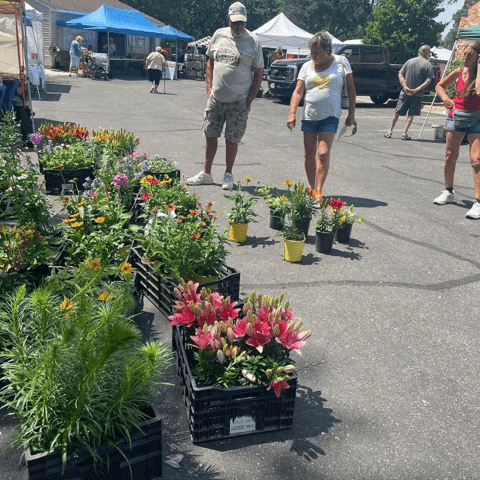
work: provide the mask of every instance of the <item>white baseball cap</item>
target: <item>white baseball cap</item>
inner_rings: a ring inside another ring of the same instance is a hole
[[[234,22],[241,21],[246,22],[247,20],[247,12],[246,8],[243,4],[239,2],[235,2],[229,7],[228,14],[230,21]]]

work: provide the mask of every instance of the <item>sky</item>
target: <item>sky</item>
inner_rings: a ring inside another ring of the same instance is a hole
[[[452,5],[448,5],[443,13],[438,16],[436,20],[442,22],[446,23],[450,23],[445,29],[443,33],[442,32],[442,37],[445,37],[453,25],[453,14],[462,8],[464,4],[464,0],[456,0]]]

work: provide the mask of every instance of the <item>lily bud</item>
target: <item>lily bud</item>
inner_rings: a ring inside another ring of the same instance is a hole
[[[312,332],[310,331],[312,330],[308,330],[308,331],[301,332],[298,336],[300,340],[304,340],[310,337]]]
[[[287,374],[293,373],[295,370],[295,366],[290,364],[284,367],[283,368],[283,372],[285,372]]]
[[[249,323],[252,323],[253,321],[254,315],[252,310],[249,310],[247,313],[247,318]]]
[[[228,327],[226,333],[227,333],[227,337],[230,343],[234,343],[233,342],[235,338],[233,331],[234,330],[230,327]]]
[[[279,297],[280,304],[283,300],[284,298],[284,293],[281,293]]]
[[[251,323],[248,323],[246,329],[247,334],[250,336],[251,336],[253,331],[253,327]]]
[[[202,333],[205,334],[208,332],[208,324],[206,323],[205,322],[202,328]]]
[[[280,332],[280,328],[278,324],[278,322],[272,329],[272,333],[274,336],[278,336]]]
[[[180,291],[176,286],[174,289],[174,292],[175,296],[178,300],[182,300],[182,295]]]
[[[223,364],[225,358],[224,354],[222,350],[217,350],[217,358],[220,364]]]
[[[232,329],[234,328],[234,323],[232,318],[230,317],[229,316],[228,323],[228,327]]]
[[[273,372],[272,369],[267,369],[265,372],[267,377],[270,377],[271,376]]]
[[[235,346],[231,348],[231,355],[232,359],[235,359],[237,356],[238,352],[238,348],[239,347]]]
[[[277,373],[279,374],[283,372],[283,367],[281,366],[277,368]]]
[[[286,311],[289,307],[289,300],[286,300],[284,306],[284,307]]]
[[[300,321],[298,321],[294,324],[293,331],[298,331],[301,327],[303,324],[303,322],[299,320]]]
[[[220,341],[223,349],[226,346],[228,346],[228,344],[225,338],[223,336],[222,338],[221,336]]]
[[[220,324],[220,328],[223,333],[226,333],[227,331],[227,324],[223,321],[221,321]]]
[[[224,342],[226,343],[224,344],[222,350],[225,355],[228,356],[227,353],[228,349],[229,351],[229,347],[228,343]],[[222,340],[224,340],[223,337]]]
[[[256,298],[256,292],[254,291],[250,294],[249,299],[249,301],[253,304],[255,302]]]

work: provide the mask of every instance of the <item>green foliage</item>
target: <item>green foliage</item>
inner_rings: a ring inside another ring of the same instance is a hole
[[[51,149],[51,152],[45,152],[41,154],[40,160],[44,168],[48,169],[63,170],[73,170],[90,167],[96,163],[96,157],[94,151],[91,146],[83,142],[77,142],[71,145],[56,146]]]
[[[256,214],[251,207],[257,202],[257,199],[243,190],[242,189],[240,180],[237,185],[237,189],[235,193],[231,195],[225,195],[226,198],[234,203],[233,207],[226,212],[227,217],[231,223],[246,224],[254,221],[252,217],[256,216]],[[248,177],[244,177],[246,180],[246,187],[251,179]]]
[[[0,398],[20,422],[12,445],[16,447],[30,446],[34,452],[59,451],[64,462],[79,448],[88,449],[95,457],[95,449],[102,444],[116,445],[121,440],[129,440],[131,431],[146,417],[142,409],[150,405],[160,384],[160,377],[172,360],[170,349],[156,342],[141,343],[141,333],[129,315],[128,284],[114,288],[115,293],[103,301],[97,298],[98,289],[110,290],[109,284],[104,284],[100,274],[90,271],[88,275],[78,276],[67,285],[62,277],[28,294],[23,286],[0,303],[0,329],[5,350],[1,357],[8,362],[3,363],[5,386],[0,393]],[[69,292],[68,285],[74,287]]]
[[[373,15],[374,19],[367,24],[363,40],[364,44],[374,44],[388,47],[392,63],[403,63],[410,58],[417,56],[419,47],[424,44],[435,45],[440,44],[440,35],[446,24],[438,23],[434,20],[444,9],[440,7],[441,2],[437,0],[381,0],[373,9]]]

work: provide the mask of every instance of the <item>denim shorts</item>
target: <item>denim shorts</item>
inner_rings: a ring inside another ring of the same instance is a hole
[[[313,133],[327,132],[331,132],[336,133],[338,128],[339,118],[331,116],[321,120],[302,120],[300,130],[304,132]]]
[[[459,132],[466,133],[467,135],[470,134],[480,134],[480,121],[473,126],[465,130],[459,130]],[[455,126],[454,121],[452,117],[447,116],[447,118],[445,122],[445,131],[455,132]]]

